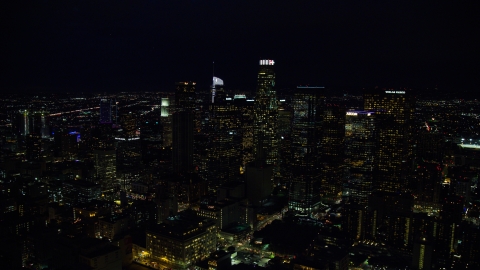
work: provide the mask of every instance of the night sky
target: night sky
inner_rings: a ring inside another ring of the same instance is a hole
[[[303,1],[197,0],[74,1],[70,0],[54,1],[17,1],[2,11],[2,71],[0,75],[0,85],[2,92],[25,90],[31,91],[44,90],[118,91],[131,90],[173,91],[175,81],[191,80],[198,82],[200,88],[207,88],[212,76],[212,62],[215,61],[215,75],[223,79],[228,89],[255,90],[258,59],[275,59],[278,89],[302,84],[318,85],[342,89],[352,89],[375,86],[425,88],[439,87],[443,91],[476,91],[480,81],[480,44],[479,40],[480,12],[478,1],[335,1],[307,0]]]

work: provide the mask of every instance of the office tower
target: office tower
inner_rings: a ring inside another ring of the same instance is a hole
[[[116,166],[117,176],[121,178],[121,182],[122,188],[127,188],[130,182],[137,179],[139,174],[143,167],[142,158],[141,146],[141,142],[139,137],[134,137],[122,136],[115,138],[116,148]]]
[[[323,114],[323,119],[321,141],[321,165],[322,167],[320,176],[322,183],[322,193],[327,198],[333,200],[338,200],[342,194],[342,190],[344,174],[344,151],[345,129],[345,121],[346,113],[345,108],[334,104],[327,104]]]
[[[432,261],[433,249],[434,247],[432,242],[427,240],[427,236],[421,236],[415,241],[413,251],[413,258],[412,265],[413,269],[418,270],[428,270],[432,269]]]
[[[279,105],[278,119],[278,135],[279,139],[278,146],[279,150],[278,154],[278,158],[279,172],[275,180],[276,183],[286,185],[290,182],[291,176],[291,171],[292,157],[291,153],[292,139],[292,132],[293,110],[292,108],[285,104]]]
[[[93,154],[95,158],[95,166],[94,164],[96,182],[101,185],[102,191],[103,193],[115,191],[118,185],[116,178],[117,177],[116,172],[116,150],[94,150]]]
[[[275,83],[274,62],[273,60],[260,60],[260,67],[258,75],[257,87],[257,91],[255,99],[254,110],[253,138],[254,140],[254,156],[259,154],[258,150],[259,150],[258,146],[262,145],[266,160],[266,164],[276,165],[278,156],[278,143],[277,130],[278,108],[276,94],[274,87]]]
[[[99,123],[102,124],[111,124],[112,122],[112,102],[110,99],[102,98],[100,101],[100,116]]]
[[[32,133],[27,135],[26,140],[26,159],[29,161],[37,161],[40,159],[42,147],[41,139],[40,135],[34,134]]]
[[[319,176],[318,157],[320,154],[319,148],[321,141],[323,121],[325,106],[324,87],[297,87],[292,100],[293,113],[292,136],[291,140],[292,144],[291,149],[292,153],[291,162],[292,176],[289,193],[289,210],[306,214],[311,214],[320,202],[320,186],[321,184]]]
[[[415,104],[413,98],[408,91],[398,90],[384,90],[376,89],[364,94],[364,110],[375,110],[382,120],[379,126],[379,131],[377,153],[377,164],[376,175],[374,185],[377,190],[394,192],[403,191],[408,188],[408,183],[407,178],[412,166],[412,149],[413,145],[411,141],[412,133],[411,126]]]
[[[343,205],[343,209],[342,230],[348,233],[349,236],[352,241],[360,241],[364,239],[365,235],[366,226],[367,210],[366,206],[361,205],[354,201],[349,201]]]
[[[163,135],[162,133],[163,141],[163,146],[166,147],[171,147],[172,143],[172,118],[173,106],[171,106],[173,102],[172,102],[170,97],[164,97],[166,98],[162,98],[161,113],[161,121],[163,128]]]
[[[146,233],[146,248],[150,255],[151,259],[158,262],[162,268],[186,269],[186,267],[199,260],[205,258],[212,252],[216,250],[217,238],[217,227],[214,220],[197,216],[190,211],[184,211],[162,223],[148,229]]]
[[[62,191],[63,199],[64,203],[70,206],[76,205],[80,203],[86,203],[96,199],[99,199],[101,195],[101,189],[100,185],[85,181],[81,180],[69,180],[62,183],[63,188]]]
[[[440,207],[439,202],[441,193],[442,183],[442,167],[439,163],[429,162],[418,162],[416,170],[414,174],[415,184],[413,187],[413,192],[415,196],[415,210],[418,211],[432,214],[434,212],[438,212]]]
[[[240,129],[242,141],[241,142],[242,147],[241,154],[241,158],[242,170],[244,171],[246,164],[254,160],[253,151],[254,153],[253,146],[254,148],[253,139],[253,134],[254,112],[253,114],[254,106],[254,99],[247,99],[245,95],[236,95],[234,98],[234,105],[238,108],[240,116],[240,123],[241,127]]]
[[[226,183],[234,180],[239,173],[240,169],[239,148],[241,142],[239,133],[240,125],[238,111],[232,99],[226,97],[225,92],[223,88],[218,88],[216,92],[214,103],[211,104],[211,121],[212,129],[209,133],[208,162],[207,168],[208,174],[209,189],[217,190],[218,187]]]
[[[160,110],[155,110],[145,115],[140,128],[141,132],[140,134],[142,150],[142,158],[145,165],[155,166],[154,163],[158,162],[160,157],[163,150],[163,127],[161,114]]]
[[[223,86],[223,80],[217,77],[213,77],[212,87],[211,92],[211,102],[213,103],[215,102],[216,90],[216,86]]]
[[[246,181],[246,190],[247,198],[250,204],[254,206],[261,206],[269,196],[273,190],[273,184],[271,180],[273,176],[274,170],[273,165],[267,164],[266,161],[265,155],[261,154],[261,150],[259,149],[260,154],[258,154],[256,160],[246,165],[246,169],[244,174]]]
[[[67,160],[73,160],[78,152],[78,143],[80,139],[80,135],[79,132],[73,131],[69,132],[62,130],[57,130],[54,135],[54,140],[56,156],[61,157]]]
[[[19,136],[21,136],[26,137],[29,133],[30,135],[29,127],[30,129],[29,120],[29,114],[28,110],[20,110],[17,116],[17,120],[18,132]]]
[[[396,193],[375,191],[370,195],[368,208],[365,233],[367,239],[374,240],[379,243],[383,243],[392,247],[404,250],[411,250],[413,232],[411,231],[413,200],[414,198],[411,194],[405,193]]]
[[[131,138],[139,137],[139,131],[137,127],[137,117],[134,112],[133,114],[131,111],[123,111],[120,117],[120,123],[122,131],[124,136]]]
[[[49,138],[50,134],[49,129],[46,122],[46,118],[45,112],[35,112],[30,116],[29,123],[29,129],[30,133],[32,133],[38,135],[43,139],[44,138]]]
[[[430,129],[425,129],[420,131],[418,135],[416,153],[416,159],[421,162],[422,160],[431,162],[442,163],[444,158],[446,145],[445,141],[445,137],[442,133],[434,131]]]
[[[195,111],[196,105],[196,83],[194,82],[178,82],[174,85],[176,86],[175,95],[175,111],[184,110],[192,112]]]
[[[193,140],[194,122],[194,118],[192,113],[188,111],[181,111],[173,113],[173,125],[172,148],[172,164],[174,173],[178,174],[182,174],[190,172],[193,170]]]
[[[161,117],[168,117],[170,114],[170,99],[167,97],[162,97],[161,100]]]
[[[373,177],[374,177],[376,145],[377,141],[378,123],[375,112],[367,111],[346,111],[345,136],[345,159],[346,173],[345,178],[346,192],[350,199],[364,206],[368,206],[368,197],[373,189]]]

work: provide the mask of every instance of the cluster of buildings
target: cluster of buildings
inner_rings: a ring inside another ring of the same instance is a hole
[[[210,89],[198,89],[195,81],[175,82],[175,93],[128,93],[93,95],[38,95],[27,99],[14,96],[5,98],[0,117],[1,143],[0,178],[0,233],[10,244],[0,248],[0,260],[7,268],[56,269],[128,269],[132,264],[159,269],[230,269],[235,248],[225,251],[227,246],[261,245],[259,252],[271,252],[273,268],[314,269],[341,269],[374,267],[410,267],[414,269],[451,269],[480,268],[479,232],[480,220],[477,186],[479,171],[479,107],[476,101],[454,101],[420,100],[408,89],[366,89],[362,97],[334,96],[325,87],[299,86],[287,94],[275,91],[275,61],[260,59],[256,92],[240,93],[230,90],[219,77],[214,77]]]

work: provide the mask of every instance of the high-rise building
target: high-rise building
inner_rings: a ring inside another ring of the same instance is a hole
[[[432,261],[433,251],[434,247],[432,242],[427,240],[427,237],[423,236],[420,236],[415,242],[414,244],[412,265],[413,269],[420,270],[430,270],[432,266]]]
[[[17,133],[21,136],[25,137],[30,133],[29,128],[30,128],[29,121],[29,114],[28,110],[20,110],[17,116],[17,125],[18,129]]]
[[[45,112],[39,111],[38,112],[34,112],[30,117],[29,124],[29,129],[30,133],[35,134],[41,137],[42,139],[51,137],[50,136],[49,129],[47,124]]]
[[[211,92],[211,102],[213,103],[215,102],[216,90],[216,86],[223,86],[223,80],[217,77],[213,77],[212,87]]]
[[[415,182],[416,183],[413,187],[413,192],[415,196],[415,211],[430,213],[434,212],[438,212],[440,205],[440,199],[442,184],[442,168],[441,164],[432,162],[419,162],[416,169],[414,176]]]
[[[278,155],[278,165],[279,169],[275,179],[274,178],[275,183],[282,184],[283,182],[283,185],[288,184],[292,176],[291,172],[292,158],[291,150],[292,142],[292,132],[293,110],[292,108],[285,104],[279,107],[278,122],[278,133],[279,141],[278,146],[279,150]]]
[[[234,98],[234,105],[238,108],[240,115],[240,123],[241,127],[240,129],[242,141],[241,143],[242,147],[241,156],[242,169],[244,169],[247,163],[251,162],[254,158],[253,154],[254,150],[253,137],[253,126],[254,118],[253,114],[254,106],[254,99],[247,99],[245,95],[236,95]]]
[[[174,85],[176,86],[175,95],[175,110],[177,111],[182,110],[195,111],[196,105],[196,83],[194,82],[178,82]]]
[[[364,93],[364,110],[376,110],[378,115],[382,118],[379,127],[378,146],[376,155],[377,159],[376,178],[373,184],[377,190],[394,192],[403,191],[408,188],[408,176],[412,167],[413,157],[412,131],[411,127],[415,105],[413,98],[408,91],[400,90],[384,90],[376,89],[372,91]]]
[[[172,158],[173,171],[178,174],[182,174],[190,172],[193,170],[193,140],[194,122],[194,118],[192,113],[188,111],[180,111],[173,114]]]
[[[101,185],[102,191],[103,192],[109,191],[113,192],[118,185],[116,179],[116,150],[94,150],[93,154],[95,158],[95,176],[97,179],[97,183]]]
[[[125,174],[129,174],[134,172],[138,172],[142,166],[142,161],[141,142],[139,137],[133,137],[124,136],[115,138],[116,144],[116,157],[117,173],[123,178]]]
[[[173,104],[173,97],[164,97],[163,99],[162,97],[161,110],[161,121],[163,128],[163,132],[162,136],[163,140],[163,147],[171,147],[172,143],[172,115],[174,106],[172,106]]]
[[[323,114],[323,119],[321,141],[321,171],[322,191],[325,197],[334,200],[341,198],[344,176],[344,150],[345,128],[345,121],[346,113],[345,108],[334,104],[327,104]]]
[[[111,124],[112,122],[112,103],[110,99],[102,98],[100,101],[100,118],[99,122],[102,124]]]
[[[346,171],[345,180],[346,194],[345,195],[359,204],[364,206],[368,206],[368,198],[373,189],[373,181],[375,165],[375,158],[378,127],[377,128],[378,121],[375,112],[371,111],[346,111],[345,138],[345,159]]]
[[[42,143],[40,135],[34,134],[32,133],[26,136],[26,159],[29,161],[36,161],[40,159],[42,147]]]
[[[253,129],[254,149],[255,155],[258,155],[258,145],[262,145],[262,147],[266,157],[266,164],[276,165],[278,156],[278,138],[277,129],[278,107],[276,93],[274,89],[275,83],[274,60],[259,60],[260,68],[258,73],[257,90],[254,107],[254,120]]]
[[[291,157],[292,176],[289,195],[289,210],[307,214],[311,214],[320,202],[320,186],[321,184],[319,176],[318,157],[322,133],[323,117],[325,106],[324,87],[306,87],[298,86],[292,101],[293,113]]]
[[[239,155],[241,142],[240,139],[240,122],[237,108],[232,99],[227,97],[223,88],[218,88],[216,92],[214,103],[211,104],[211,120],[213,129],[211,130],[209,138],[208,157],[208,163],[207,167],[208,173],[209,188],[215,190],[220,186],[227,182],[234,181],[240,170],[240,159]]]

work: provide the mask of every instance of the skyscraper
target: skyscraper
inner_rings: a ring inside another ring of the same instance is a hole
[[[211,98],[211,102],[213,103],[215,102],[216,90],[216,86],[223,86],[223,80],[217,77],[213,77],[212,83]]]
[[[174,174],[175,173],[181,174],[189,172],[193,170],[193,138],[194,122],[194,118],[192,113],[188,111],[182,111],[173,113],[173,120],[172,153],[172,162]]]
[[[101,184],[102,192],[106,193],[104,192],[108,191],[113,192],[118,184],[117,185],[116,178],[116,150],[94,150],[95,164],[94,166],[95,170],[95,176],[97,179],[97,184]]]
[[[377,154],[376,153],[377,160],[376,177],[374,185],[377,190],[395,192],[405,190],[408,186],[407,178],[412,165],[413,155],[411,138],[412,136],[411,124],[415,107],[414,99],[407,91],[399,90],[383,90],[377,89],[364,94],[364,110],[376,110],[380,120],[378,141]]]
[[[318,162],[319,148],[322,134],[323,116],[323,112],[325,108],[324,87],[297,87],[296,91],[292,100],[293,114],[291,157],[292,180],[290,185],[289,200],[289,210],[310,214],[320,202],[320,183]]]
[[[112,104],[110,99],[102,98],[100,101],[100,118],[99,122],[102,124],[111,124],[112,122],[112,114],[111,107],[112,109]]]
[[[174,85],[176,86],[175,93],[175,106],[177,111],[179,110],[183,110],[194,111],[196,106],[196,83],[194,82],[178,82]]]
[[[216,94],[215,99],[211,106],[210,113],[211,111],[212,130],[210,131],[208,153],[208,179],[210,183],[210,188],[214,187],[218,187],[226,182],[233,181],[239,173],[240,165],[240,159],[239,154],[240,148],[240,121],[238,111],[231,98],[227,98],[223,88],[218,88]]]
[[[175,112],[173,115],[172,124],[172,164],[174,173],[181,174],[187,173],[193,170],[194,141],[193,140],[195,124],[196,94],[195,90],[196,82],[176,82],[175,101]]]
[[[374,169],[378,127],[378,123],[375,112],[371,111],[346,111],[345,138],[345,150],[346,172],[345,180],[347,195],[353,200],[359,204],[364,206],[368,205],[368,198],[373,189],[373,185]]]
[[[345,116],[346,112],[344,107],[333,104],[327,104],[323,116],[321,143],[321,165],[322,167],[321,171],[322,191],[325,196],[333,200],[339,199],[342,194],[343,181],[344,177],[344,151],[345,129]]]
[[[274,89],[275,84],[274,61],[272,60],[260,60],[260,69],[258,74],[257,93],[255,98],[254,111],[254,123],[253,127],[254,137],[254,156],[259,154],[258,151],[258,145],[262,145],[263,151],[265,152],[266,164],[276,165],[278,155],[277,142],[278,144],[277,127],[278,109],[276,93]]]

